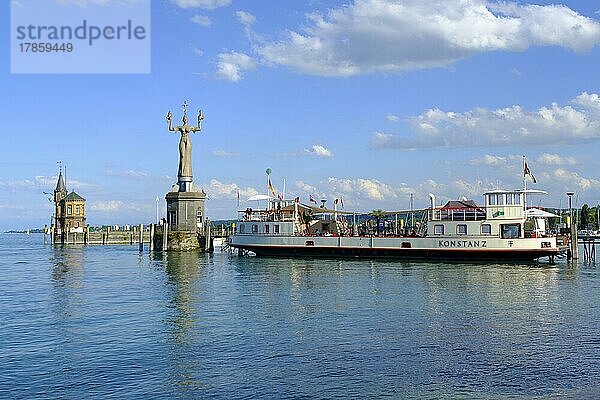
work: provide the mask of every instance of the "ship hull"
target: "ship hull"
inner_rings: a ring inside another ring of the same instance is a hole
[[[545,257],[552,258],[560,253],[553,238],[544,238],[551,245],[543,244],[541,239],[519,239],[511,241],[498,239],[484,238],[474,238],[467,240],[438,239],[426,238],[384,238],[328,237],[301,237],[275,238],[234,236],[231,243],[231,247],[253,252],[258,256],[281,257],[346,258],[453,261],[532,261]]]

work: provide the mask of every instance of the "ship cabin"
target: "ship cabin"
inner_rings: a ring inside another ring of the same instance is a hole
[[[494,190],[484,193],[485,206],[479,206],[471,200],[450,201],[441,207],[435,207],[435,196],[430,195],[431,201],[427,225],[427,236],[434,237],[438,236],[443,237],[485,236],[509,239],[546,236],[546,217],[555,215],[547,213],[543,215],[526,210],[526,194],[542,194],[546,192],[529,190]]]
[[[254,235],[261,234],[274,236],[307,235],[321,235],[325,236],[336,235],[349,235],[348,223],[341,219],[337,218],[338,214],[349,214],[335,210],[303,204],[297,200],[285,200],[273,199],[260,195],[260,199],[264,199],[268,201],[266,208],[248,208],[238,211],[238,221],[236,225],[236,234],[244,235],[249,234]]]
[[[244,210],[238,210],[238,221],[236,224],[236,233],[241,235],[248,234],[255,235],[259,234],[272,235],[292,235],[296,233],[296,228],[294,222],[294,201],[272,201],[266,196],[257,200],[267,200],[267,208],[255,208],[249,207]]]

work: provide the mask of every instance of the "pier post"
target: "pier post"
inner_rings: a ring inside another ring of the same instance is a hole
[[[169,225],[166,221],[163,225],[163,230],[162,247],[162,251],[167,251],[168,249],[168,237]]]
[[[149,247],[149,251],[153,251],[154,249],[154,243],[155,229],[155,225],[153,222],[150,226],[150,230]]]
[[[139,251],[142,252],[143,252],[143,224],[140,224],[139,229]]]
[[[205,237],[206,235],[205,251],[210,252],[212,251],[212,247],[211,228],[211,224],[209,219],[207,218],[206,220]]]
[[[572,259],[578,259],[578,238],[577,227],[573,220],[571,220],[571,249]]]

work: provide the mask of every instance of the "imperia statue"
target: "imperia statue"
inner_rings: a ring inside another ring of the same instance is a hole
[[[177,132],[181,134],[179,145],[179,157],[178,178],[185,177],[192,178],[192,142],[189,133],[201,131],[201,121],[205,118],[201,110],[199,110],[197,122],[197,126],[192,126],[188,125],[187,108],[189,107],[186,100],[183,105],[183,120],[182,118],[183,125],[174,127],[172,123],[172,114],[170,110],[166,116],[169,131],[173,132]]]

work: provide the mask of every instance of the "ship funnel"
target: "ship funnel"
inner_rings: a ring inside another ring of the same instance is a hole
[[[430,216],[430,220],[436,220],[436,212],[435,208],[436,204],[435,199],[435,195],[430,193],[429,195],[430,199],[430,204],[431,202],[430,209],[431,207]],[[439,219],[439,216],[438,217]]]

